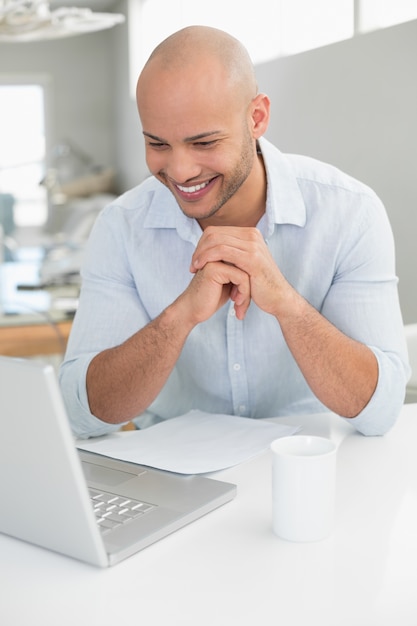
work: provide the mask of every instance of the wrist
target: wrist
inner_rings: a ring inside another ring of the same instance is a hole
[[[184,300],[182,296],[181,296],[166,308],[162,315],[163,317],[162,322],[169,329],[187,338],[188,335],[197,324],[198,322],[193,320],[190,312],[190,308]]]

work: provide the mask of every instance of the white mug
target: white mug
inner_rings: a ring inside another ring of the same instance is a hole
[[[333,530],[334,520],[336,480],[336,444],[327,438],[307,435],[296,435],[277,439],[271,443],[272,457],[272,505],[273,531],[280,538],[296,542],[309,542],[321,540],[329,536]]]

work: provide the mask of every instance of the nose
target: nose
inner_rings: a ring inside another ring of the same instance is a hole
[[[190,148],[185,147],[181,148],[171,149],[167,158],[164,170],[166,175],[173,181],[178,184],[182,184],[196,178],[200,175],[201,169],[196,160]]]

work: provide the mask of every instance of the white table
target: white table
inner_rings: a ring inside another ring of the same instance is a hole
[[[235,500],[114,567],[103,571],[0,534],[0,622],[2,626],[69,626],[131,624],[157,626],[294,626],[417,626],[417,404],[405,405],[397,423],[390,433],[381,438],[364,438],[335,416],[310,416],[302,419],[305,433],[327,435],[339,442],[337,516],[335,532],[331,538],[314,544],[294,544],[277,539],[271,532],[270,452],[216,476],[238,484],[238,494]],[[300,423],[300,418],[281,421]]]

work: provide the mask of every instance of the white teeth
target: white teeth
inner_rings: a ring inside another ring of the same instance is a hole
[[[194,193],[206,187],[209,183],[209,181],[208,181],[201,184],[189,187],[186,187],[178,185],[177,186],[180,191],[187,193]]]

